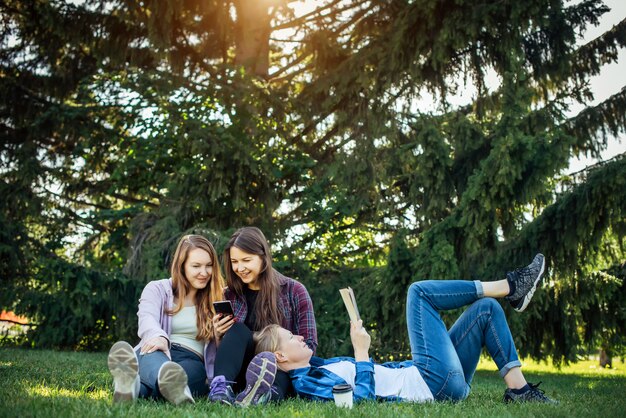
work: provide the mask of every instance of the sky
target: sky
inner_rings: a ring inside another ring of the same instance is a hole
[[[622,47],[619,51],[618,62],[604,66],[600,74],[591,79],[591,88],[594,93],[595,99],[590,105],[596,105],[619,91],[626,86],[626,50]],[[589,29],[585,35],[581,43],[585,43],[594,39],[621,21],[626,17],[626,0],[604,0],[604,3],[612,10],[602,16],[599,26]],[[606,160],[618,155],[626,152],[626,135],[622,134],[619,138],[614,138],[609,141],[608,147],[602,154],[601,160]],[[575,172],[585,168],[586,166],[595,164],[598,161],[587,157],[575,158],[570,161],[570,166],[567,172]],[[582,110],[582,106],[572,107],[572,113],[575,114]]]

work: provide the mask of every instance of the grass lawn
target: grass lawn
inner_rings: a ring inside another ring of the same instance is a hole
[[[543,381],[542,387],[548,395],[560,401],[558,406],[534,405],[506,405],[501,402],[504,387],[492,364],[486,359],[481,362],[475,377],[471,395],[466,401],[457,404],[445,403],[417,404],[392,404],[368,402],[357,405],[353,410],[339,410],[331,403],[315,403],[293,399],[278,405],[268,405],[245,410],[245,416],[319,417],[366,416],[393,417],[415,416],[466,417],[503,416],[534,416],[565,417],[588,416],[605,418],[623,416],[626,409],[626,365],[617,361],[613,370],[599,369],[596,361],[584,361],[558,370],[548,365],[526,361],[524,368],[527,378],[534,382]],[[104,416],[171,417],[214,417],[243,416],[243,410],[215,404],[200,399],[195,405],[176,407],[166,403],[143,400],[130,404],[112,404],[112,379],[107,369],[105,353],[80,353],[0,348],[0,417],[100,417]]]

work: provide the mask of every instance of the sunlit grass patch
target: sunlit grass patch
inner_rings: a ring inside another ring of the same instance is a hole
[[[31,386],[26,388],[26,393],[32,397],[64,397],[68,398],[81,399],[104,400],[110,398],[111,395],[110,390],[105,390],[103,387],[95,390],[91,390],[83,388],[79,390],[44,384],[42,384]]]
[[[585,375],[620,376],[626,377],[626,365],[618,359],[613,360],[613,368],[603,368],[599,366],[598,360],[594,359],[588,359],[582,360],[576,363],[571,363],[567,365],[563,365],[559,368],[555,367],[549,360],[545,361],[537,361],[530,359],[521,359],[523,366],[523,370],[527,372],[540,373],[555,373],[559,374],[568,373],[573,373]],[[497,370],[495,363],[487,357],[483,356],[480,361],[477,367],[478,370],[493,371]]]
[[[140,416],[149,418],[178,417],[319,417],[367,416],[382,417],[428,416],[445,417],[526,416],[564,417],[599,416],[605,418],[623,415],[626,405],[626,368],[622,362],[614,362],[614,369],[601,369],[595,360],[588,360],[555,368],[548,362],[523,361],[525,377],[534,382],[543,381],[541,387],[550,396],[562,402],[558,406],[535,405],[506,405],[502,403],[504,385],[492,361],[487,358],[481,359],[472,386],[472,391],[468,399],[460,403],[401,404],[368,402],[356,405],[352,411],[338,409],[331,403],[316,403],[294,399],[275,405],[268,405],[244,411],[198,399],[195,404],[178,407],[160,401],[144,400],[126,404],[112,404],[112,379],[107,369],[105,353],[80,353],[10,349],[0,349],[0,417],[34,416],[47,418],[62,417]]]

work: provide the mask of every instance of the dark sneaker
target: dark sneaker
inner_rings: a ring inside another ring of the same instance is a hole
[[[223,375],[218,375],[220,376],[215,376],[211,382],[210,388],[210,392],[208,396],[209,401],[214,402],[219,402],[231,405],[235,402],[235,396],[230,384],[234,383],[227,381]]]
[[[274,381],[277,369],[275,355],[270,352],[263,352],[258,354],[253,358],[248,367],[246,373],[246,389],[238,395],[235,402],[237,406],[245,407],[267,403],[271,396],[272,385]]]
[[[113,377],[114,385],[114,389],[113,402],[133,401],[137,399],[140,386],[140,380],[138,372],[138,362],[136,354],[130,344],[124,341],[119,341],[112,346],[109,352],[107,361],[109,369]]]
[[[505,297],[510,303],[516,311],[521,312],[525,310],[533,296],[537,285],[541,278],[545,270],[545,259],[543,255],[539,253],[534,258],[532,262],[527,266],[507,273],[507,279],[514,289],[513,295]]]
[[[187,386],[188,380],[186,373],[180,365],[174,362],[168,361],[161,366],[158,375],[158,385],[161,395],[170,402],[176,405],[187,402],[194,403],[189,387]]]
[[[538,388],[542,381],[535,385],[529,382],[528,383],[530,389],[525,392],[521,394],[516,394],[510,389],[506,389],[504,395],[503,401],[507,403],[534,402],[552,404],[558,404],[558,401],[551,399],[545,395],[544,391]]]

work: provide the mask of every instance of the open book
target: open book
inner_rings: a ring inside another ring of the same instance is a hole
[[[356,321],[360,320],[360,316],[357,305],[353,290],[349,287],[339,290],[349,315],[350,319],[354,324]]]

